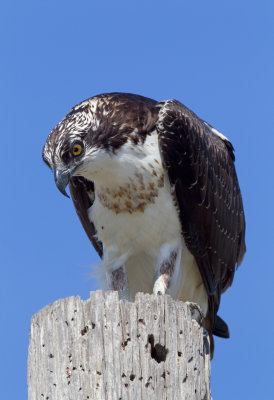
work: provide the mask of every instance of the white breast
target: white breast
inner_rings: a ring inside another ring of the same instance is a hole
[[[125,144],[117,155],[113,156],[105,166],[106,170],[95,182],[95,201],[89,212],[89,216],[97,229],[98,237],[103,243],[104,255],[102,266],[106,271],[123,263],[126,267],[132,299],[137,291],[152,292],[153,279],[161,247],[167,243],[176,243],[182,249],[181,270],[179,278],[170,285],[169,292],[174,298],[178,298],[199,303],[205,313],[207,309],[207,296],[195,260],[188,250],[181,234],[181,227],[174,201],[172,197],[168,179],[164,172],[158,146],[158,138],[156,132],[147,138],[144,145]]]

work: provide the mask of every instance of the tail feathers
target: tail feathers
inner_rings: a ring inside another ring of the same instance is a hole
[[[215,321],[213,331],[212,333],[216,336],[224,338],[229,338],[230,336],[229,330],[228,326],[224,320],[217,315],[216,314]]]

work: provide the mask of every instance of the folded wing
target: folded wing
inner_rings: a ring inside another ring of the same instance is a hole
[[[195,258],[201,274],[206,289],[216,313],[219,305],[220,295],[232,284],[236,266],[240,264],[245,252],[245,220],[241,195],[234,164],[233,146],[223,135],[217,133],[206,123],[197,117],[194,113],[177,101],[171,101],[159,103],[160,110],[157,126],[160,148],[164,164],[168,174],[174,199],[177,204],[184,238],[189,249]]]

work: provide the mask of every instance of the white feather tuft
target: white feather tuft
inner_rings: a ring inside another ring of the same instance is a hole
[[[101,290],[104,292],[108,290],[107,280],[106,275],[106,271],[104,267],[103,262],[98,262],[100,263],[93,264],[90,266],[91,270],[89,273],[89,278],[91,279],[95,279],[97,282],[100,289]]]

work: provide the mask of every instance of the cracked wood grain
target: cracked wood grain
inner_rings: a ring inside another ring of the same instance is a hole
[[[162,400],[197,399],[210,400],[210,358],[207,332],[193,319],[188,305],[182,302],[175,301],[168,296],[158,296],[138,293],[134,303],[119,300],[116,292],[107,292],[104,298],[101,291],[90,293],[90,298],[84,302],[78,296],[59,300],[47,306],[34,315],[31,322],[30,340],[28,360],[28,386],[29,400],[147,400]]]

